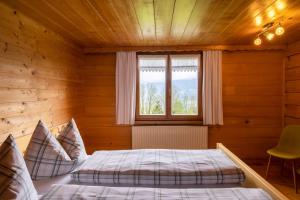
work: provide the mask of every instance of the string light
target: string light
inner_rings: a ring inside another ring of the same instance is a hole
[[[274,37],[275,36],[274,33],[270,32],[269,32],[266,33],[266,37],[270,42]]]
[[[273,18],[274,18],[276,13],[275,12],[273,9],[268,12],[268,17],[272,19]]]
[[[262,24],[262,17],[261,16],[257,16],[255,19],[255,24],[258,26]]]
[[[283,10],[285,7],[285,3],[281,1],[277,1],[276,4],[276,8],[279,10]]]
[[[275,34],[279,36],[284,34],[285,30],[284,29],[280,24],[275,30]]]
[[[261,45],[262,41],[260,38],[261,37],[257,37],[254,41],[254,44],[257,46]]]

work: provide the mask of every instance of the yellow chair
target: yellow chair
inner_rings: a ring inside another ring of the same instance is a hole
[[[269,160],[266,172],[266,179],[268,176],[268,174],[272,156],[275,157],[286,160],[291,160],[292,162],[293,179],[296,192],[297,192],[296,172],[295,169],[295,160],[300,158],[300,125],[291,125],[284,128],[277,146],[273,148],[268,150],[267,152],[270,156],[269,155]]]

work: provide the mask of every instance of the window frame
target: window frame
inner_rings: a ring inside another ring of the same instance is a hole
[[[136,102],[135,123],[138,124],[198,124],[203,120],[202,113],[202,76],[203,72],[202,51],[198,51],[188,52],[146,52],[137,53],[136,56]],[[172,115],[171,105],[172,103],[172,74],[171,57],[175,55],[195,55],[199,56],[198,77],[198,115]],[[166,82],[165,88],[166,88],[165,94],[166,110],[165,115],[139,115],[140,107],[140,79],[139,60],[139,56],[144,56],[150,55],[167,56],[167,61],[165,78]]]

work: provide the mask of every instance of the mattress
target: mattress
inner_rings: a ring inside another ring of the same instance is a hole
[[[190,185],[194,186],[197,185],[240,184],[246,179],[241,169],[236,166],[222,151],[217,149],[203,150],[181,150],[159,149],[141,149],[138,150],[104,151],[97,151],[90,157],[78,168],[72,172],[72,178],[73,182],[97,185],[109,184],[125,185],[170,186],[183,185],[187,186]]]
[[[54,185],[47,194],[46,194],[40,198],[45,200],[50,199],[62,199],[66,200],[71,199],[80,199],[91,200],[96,199],[117,200],[121,199],[142,200],[153,200],[157,199],[164,200],[187,200],[185,199],[193,200],[204,199],[225,200],[223,199],[238,200],[242,199],[245,200],[271,200],[271,198],[266,192],[261,189],[253,188],[222,188],[218,189],[214,188],[206,189],[177,189],[155,188],[131,187],[114,187],[92,186],[68,185]]]

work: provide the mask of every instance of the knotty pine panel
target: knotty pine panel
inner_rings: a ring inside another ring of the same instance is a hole
[[[300,48],[299,42],[295,44],[298,44],[298,46],[294,46],[294,47],[293,51],[292,49],[290,53],[293,55],[289,56],[288,61],[288,65],[285,67],[290,68],[300,67],[300,56],[299,52]]]
[[[300,124],[300,41],[295,43],[288,46],[288,54],[286,59],[285,70],[285,103],[284,101],[285,107],[285,125]]]
[[[88,143],[87,151],[92,152],[98,149],[131,149],[131,126],[124,126],[116,125],[115,94],[115,65],[116,59],[115,54],[99,54],[97,55],[86,55],[84,59],[85,60],[84,65],[82,68],[82,72],[84,84],[84,109],[83,107],[84,112],[82,122],[82,130]]]
[[[37,123],[41,118],[50,128],[67,122],[71,117],[75,117],[80,125],[81,104],[80,99],[81,94],[78,90],[82,83],[79,71],[79,67],[82,63],[81,50],[75,45],[33,20],[27,17],[18,11],[0,3],[0,10],[1,14],[0,25],[0,125],[0,143],[6,138],[8,134],[13,134],[16,138],[31,135]]]
[[[233,52],[223,52],[223,98],[224,120],[224,126],[210,127],[209,132],[209,146],[214,147],[216,142],[222,142],[235,153],[241,157],[247,159],[257,159],[266,157],[266,150],[276,144],[281,132],[282,126],[283,82],[283,69],[284,51],[237,51]]]
[[[236,52],[223,52],[223,84],[224,126],[215,126],[209,128],[209,146],[213,148],[217,142],[222,142],[232,150],[243,158],[266,158],[265,150],[275,145],[279,137],[282,127],[283,80],[282,76],[283,70],[284,51],[236,51]],[[100,54],[86,55],[84,59],[85,63],[82,72],[84,79],[85,90],[84,117],[82,121],[84,133],[89,144],[89,152],[98,149],[116,149],[131,148],[131,131],[129,126],[116,126],[115,121],[115,54],[106,54]]]
[[[268,18],[267,14],[270,9],[274,9],[274,0],[261,1],[247,0],[224,1],[208,0],[113,0],[106,1],[102,0],[50,0],[46,1],[30,0],[6,0],[4,2],[19,9],[36,20],[83,47],[96,47],[107,48],[153,46],[181,46],[188,45],[192,46],[197,45],[237,45],[244,44],[253,46],[253,36],[261,29],[254,24],[254,17],[259,13],[264,20]],[[285,20],[284,24],[286,32],[284,37],[278,37],[270,43],[265,43],[259,47],[264,48],[269,45],[278,44],[284,45],[296,41],[300,39],[299,30],[299,18],[300,2],[295,0],[285,1],[286,7],[282,10],[276,10],[276,15],[281,16],[286,16],[290,20]]]

